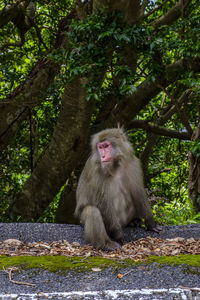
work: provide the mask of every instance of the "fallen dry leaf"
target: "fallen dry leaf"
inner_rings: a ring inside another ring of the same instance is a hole
[[[20,240],[14,239],[8,239],[4,241],[4,244],[10,246],[18,246],[22,245],[22,242]]]
[[[93,273],[94,272],[98,272],[102,270],[103,269],[97,268],[92,268]]]
[[[59,255],[71,257],[76,256],[81,256],[87,258],[93,256],[101,256],[105,258],[109,258],[118,260],[131,259],[135,261],[141,260],[145,260],[146,257],[150,255],[163,256],[170,256],[182,254],[200,254],[200,239],[196,239],[192,238],[186,239],[178,237],[173,239],[168,239],[154,238],[148,237],[133,241],[125,244],[120,248],[115,251],[107,252],[100,250],[95,250],[92,246],[88,245],[83,246],[76,242],[70,243],[67,241],[41,242],[43,241],[38,242],[28,243],[13,239],[6,240],[0,242],[0,255],[15,256],[32,256],[53,255],[51,256]]]
[[[155,248],[157,249],[153,249],[153,251],[158,252],[162,251],[161,250],[160,248]]]

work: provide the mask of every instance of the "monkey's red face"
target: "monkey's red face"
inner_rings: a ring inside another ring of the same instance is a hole
[[[106,162],[110,162],[112,158],[111,152],[112,150],[112,144],[111,142],[106,140],[106,141],[98,143],[97,144],[97,148],[100,156],[101,162],[106,163]]]

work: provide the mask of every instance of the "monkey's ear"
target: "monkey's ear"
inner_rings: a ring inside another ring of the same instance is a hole
[[[120,123],[117,123],[117,127],[118,129],[121,133],[122,134],[126,133],[125,132],[124,125],[120,126]]]

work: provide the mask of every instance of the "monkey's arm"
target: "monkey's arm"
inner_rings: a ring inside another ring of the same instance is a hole
[[[92,175],[93,172],[90,159],[88,159],[83,170],[79,179],[79,180],[76,192],[76,204],[75,215],[79,217],[80,217],[83,210],[87,205],[92,205],[92,200],[94,196],[94,192],[95,193],[92,181],[93,173]]]

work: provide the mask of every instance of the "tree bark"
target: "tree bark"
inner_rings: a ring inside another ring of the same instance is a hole
[[[22,121],[26,118],[27,112],[26,108],[33,107],[43,101],[47,89],[51,83],[57,73],[59,69],[58,66],[54,65],[51,60],[45,59],[40,60],[35,67],[26,81],[26,83],[20,86],[4,101],[0,105],[0,153],[6,147],[12,137],[17,131]]]
[[[29,221],[34,218],[37,219],[52,200],[60,188],[65,182],[79,159],[85,144],[88,140],[90,119],[93,108],[93,103],[85,101],[86,91],[82,86],[85,81],[84,79],[80,79],[75,82],[67,85],[63,94],[61,111],[54,134],[48,149],[30,177],[27,181],[15,202],[10,209],[10,214],[17,216],[22,216],[23,220]]]
[[[153,25],[155,29],[156,29],[163,25],[169,25],[171,24],[178,18],[182,15],[182,13],[187,6],[193,1],[191,0],[181,0],[183,1],[178,1],[167,13],[159,18]]]
[[[21,0],[19,1],[15,1],[15,3],[11,5],[6,5],[4,9],[0,12],[0,28],[1,28],[5,25],[10,21],[11,21],[15,18],[19,17],[20,14],[25,10],[28,5],[30,1],[31,0],[25,0],[27,1]]]
[[[199,153],[195,153],[189,152],[188,158],[189,160],[189,169],[188,188],[189,196],[193,203],[194,208],[196,212],[196,213],[200,212],[200,157]],[[199,139],[200,135],[200,109],[199,111],[199,121],[198,125],[194,131],[192,135],[191,140],[196,141]]]
[[[48,59],[47,57],[42,57],[36,64],[33,68],[26,80],[17,87],[5,100],[0,103],[0,152],[2,152],[6,147],[19,128],[21,124],[26,118],[27,108],[29,107],[31,108],[35,106],[40,104],[44,99],[48,88],[51,84],[58,73],[60,69],[60,65],[55,63],[52,59]],[[67,40],[66,35],[62,33],[66,31],[72,19],[77,18],[76,14],[73,10],[72,12],[61,20],[58,26],[59,28],[58,33],[56,37],[55,44],[52,50],[58,49],[63,47],[67,47]]]
[[[152,133],[159,136],[164,136],[168,137],[173,138],[184,140],[190,140],[190,136],[191,137],[187,132],[182,132],[165,128],[156,124],[156,125],[150,122],[141,120],[133,120],[130,124],[130,128],[141,128],[150,133]]]
[[[200,157],[198,157],[191,152],[189,154],[189,169],[188,188],[189,196],[193,203],[194,208],[196,213],[200,212]]]
[[[75,179],[74,176],[70,176],[70,177],[65,188],[64,189],[61,195],[58,207],[56,212],[55,223],[61,223],[74,224],[78,224],[80,223],[78,218],[74,216],[75,209],[76,205],[76,194],[77,180],[77,176]],[[80,175],[80,171],[79,174],[77,175]]]
[[[141,9],[140,4],[140,0],[133,0],[135,1],[129,0],[117,0],[119,1],[113,0],[93,0],[93,13],[95,13],[97,9],[98,9],[106,7],[106,11],[110,11],[117,10],[122,12],[124,21],[125,22],[130,26],[136,23],[137,20],[140,15],[140,11]]]

